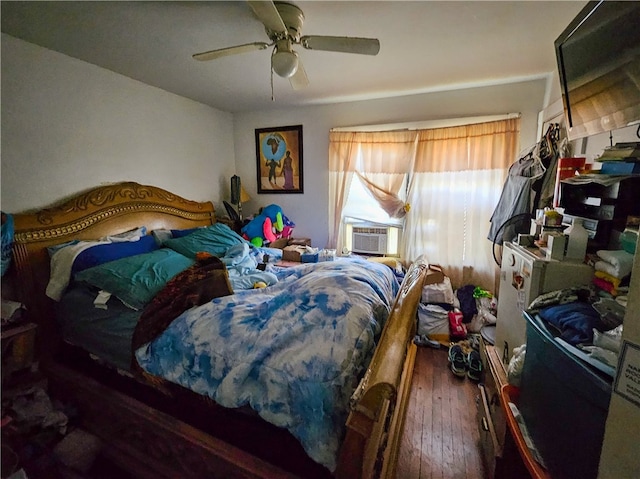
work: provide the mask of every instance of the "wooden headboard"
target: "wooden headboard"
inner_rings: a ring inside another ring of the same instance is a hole
[[[50,272],[50,259],[47,248],[71,240],[94,240],[109,235],[117,234],[145,225],[149,231],[161,228],[181,229],[215,224],[214,208],[212,202],[197,202],[188,200],[160,188],[131,182],[123,182],[98,187],[79,194],[61,204],[31,213],[14,215],[15,234],[13,248],[14,287],[19,300],[25,305],[30,319],[38,324],[37,347],[42,360],[46,360],[55,348],[58,339],[55,329],[53,302],[45,294]]]

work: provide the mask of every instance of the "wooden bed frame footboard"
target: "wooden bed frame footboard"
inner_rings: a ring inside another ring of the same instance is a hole
[[[89,377],[60,364],[55,358],[59,337],[55,324],[53,304],[45,294],[49,273],[48,247],[74,239],[88,240],[119,233],[144,225],[150,230],[160,228],[181,229],[216,223],[212,202],[194,202],[159,188],[130,182],[99,187],[82,193],[57,206],[32,213],[15,215],[14,261],[12,274],[20,300],[26,305],[30,318],[38,324],[37,347],[43,371],[47,374],[53,391],[75,401],[86,428],[101,438],[109,457],[138,477],[197,477],[200,472],[209,477],[234,478],[285,478],[293,475],[126,395],[98,383]],[[428,265],[424,258],[420,258],[411,265],[395,301],[369,368],[352,398],[352,407],[335,477],[342,478],[394,477],[398,444],[402,430],[416,349],[411,340],[415,332],[416,314]],[[139,434],[133,430],[147,431]]]
[[[424,280],[428,267],[426,260],[421,256],[410,267],[404,279],[370,366],[352,398],[352,410],[347,421],[347,433],[341,449],[341,453],[336,474],[337,478],[394,478],[399,444],[403,428],[416,353],[416,345],[411,341],[415,334],[417,309],[421,298]],[[349,459],[359,457],[358,461]]]

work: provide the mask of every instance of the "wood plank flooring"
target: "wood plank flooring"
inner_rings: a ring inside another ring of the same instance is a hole
[[[397,479],[486,479],[486,474],[482,463],[475,414],[475,400],[478,388],[476,383],[466,378],[458,378],[450,371],[447,359],[447,348],[434,349],[426,347],[419,347],[417,354],[404,431],[401,441],[396,474]],[[108,462],[99,460],[86,477],[91,479],[132,478],[129,474],[119,470]]]
[[[469,379],[456,377],[449,368],[447,357],[448,351],[446,347],[438,349],[419,347],[418,349],[404,431],[400,445],[396,478],[404,479],[484,479],[486,476],[482,462],[476,418],[475,400],[478,389],[477,384]]]

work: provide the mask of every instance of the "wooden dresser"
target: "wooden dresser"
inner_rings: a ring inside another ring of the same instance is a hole
[[[479,430],[482,455],[488,479],[501,479],[526,478],[531,477],[515,444],[513,437],[507,427],[506,415],[501,403],[500,395],[502,386],[508,384],[506,371],[497,349],[482,339],[480,345],[480,350],[483,367],[483,377],[478,386],[479,391],[476,400],[478,426]]]
[[[507,383],[506,371],[495,347],[481,340],[480,345],[480,350],[483,367],[483,374],[482,381],[478,386],[479,390],[476,402],[478,424],[480,436],[482,455],[488,478],[496,478],[496,463],[502,458],[506,429],[506,419],[500,403],[500,388]]]

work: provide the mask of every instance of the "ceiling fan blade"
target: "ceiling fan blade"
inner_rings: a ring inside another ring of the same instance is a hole
[[[268,48],[270,44],[263,42],[255,42],[247,44],[239,45],[210,51],[193,54],[192,56],[195,60],[204,61],[214,60],[221,57],[258,50],[262,50]]]
[[[294,90],[301,90],[309,85],[309,81],[305,70],[301,61],[299,59],[298,63],[298,67],[296,73],[292,76],[289,79],[291,85]]]
[[[351,37],[323,36],[312,35],[310,36],[303,36],[300,40],[300,44],[307,49],[339,52],[372,55],[377,55],[380,48],[380,44],[379,39]]]
[[[277,33],[287,34],[287,28],[273,1],[253,1],[249,0],[248,3],[260,21],[264,24],[267,29]]]

